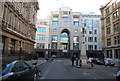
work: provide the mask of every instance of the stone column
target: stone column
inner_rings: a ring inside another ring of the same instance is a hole
[[[10,54],[10,53],[11,47],[10,49],[11,45],[11,39],[7,37],[5,40],[5,54]]]
[[[15,41],[15,51],[18,52],[19,50],[19,41]]]

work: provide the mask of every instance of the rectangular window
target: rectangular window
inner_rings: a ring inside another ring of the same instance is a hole
[[[110,17],[106,18],[106,24],[109,24],[110,22]]]
[[[94,30],[94,34],[97,34],[97,30]]]
[[[92,30],[88,30],[88,34],[93,34]]]
[[[51,48],[53,49],[57,49],[57,43],[52,43],[52,47]]]
[[[88,42],[93,42],[93,37],[88,37]]]
[[[94,49],[97,50],[97,45],[96,46],[95,44]]]
[[[52,41],[57,41],[58,39],[58,37],[56,36],[52,36]]]
[[[93,45],[88,45],[88,50],[93,50]]]
[[[57,32],[57,29],[53,29],[53,32]]]
[[[74,21],[73,24],[75,26],[79,26],[79,22],[78,21]]]
[[[114,45],[119,45],[120,43],[120,36],[115,36],[114,39]]]
[[[78,50],[79,48],[79,43],[73,43],[73,48],[74,50]]]
[[[91,19],[86,20],[88,21],[88,27],[92,27],[93,20]]]
[[[110,28],[109,26],[106,31],[107,35],[109,35],[111,33]]]
[[[114,57],[117,59],[118,58],[120,53],[119,54],[119,49],[114,49]]]
[[[46,32],[46,28],[42,27],[38,27],[37,30],[37,31],[42,32]]]
[[[114,13],[113,14],[113,20],[117,18],[118,18],[118,10]]]
[[[114,32],[119,32],[119,28],[118,23],[117,23],[113,25],[114,29]]]
[[[107,46],[111,46],[111,39],[109,37],[107,40]]]
[[[52,21],[52,25],[58,25],[58,21]]]
[[[78,36],[74,36],[73,38],[73,42],[79,42],[79,37]]]
[[[94,37],[94,42],[97,42],[97,37]]]
[[[45,44],[43,43],[37,43],[37,48],[42,49],[46,48],[45,47]]]
[[[45,35],[39,35],[38,33],[37,38],[37,40],[45,40]]]
[[[109,8],[107,8],[106,11],[106,16],[109,15]]]

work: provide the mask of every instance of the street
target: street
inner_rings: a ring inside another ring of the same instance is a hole
[[[58,58],[55,59],[52,61],[46,63],[41,66],[42,74],[42,75],[39,79],[38,77],[38,81],[40,80],[49,79],[96,79],[94,80],[101,79],[115,79],[116,74],[117,70],[117,68],[116,67],[112,67],[108,66],[107,67],[103,65],[95,65],[93,69],[86,69],[76,68],[75,66],[71,66],[71,60],[69,59],[61,59],[63,58],[59,59],[61,58],[56,59]]]

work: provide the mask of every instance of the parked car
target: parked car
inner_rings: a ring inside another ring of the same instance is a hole
[[[24,80],[34,81],[38,78],[37,77],[41,76],[41,74],[40,69],[35,65],[38,63],[34,63],[35,66],[31,66],[26,63],[27,62],[21,61],[15,61],[13,62],[12,62],[8,64],[3,64],[2,76],[0,76],[0,80],[5,81],[14,81],[12,80],[17,81],[26,81]]]
[[[103,65],[105,64],[104,59],[96,58],[96,64]]]
[[[116,79],[118,80],[116,81],[120,81],[120,69],[117,73]]]
[[[111,60],[105,60],[105,66],[114,66],[116,64]]]

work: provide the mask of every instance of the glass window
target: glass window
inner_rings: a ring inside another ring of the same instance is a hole
[[[94,30],[94,34],[97,34],[97,30]]]
[[[53,29],[53,32],[57,32],[57,29]]]
[[[88,34],[93,34],[92,30],[88,30]]]
[[[58,37],[56,36],[52,36],[52,41],[57,41],[58,39]]]
[[[42,27],[38,27],[37,30],[37,31],[42,32],[46,32],[46,28]]]
[[[22,63],[17,62],[13,68],[12,70],[13,72],[17,72],[24,71],[24,68]]]
[[[57,43],[52,43],[52,47],[51,48],[53,49],[57,49]]]
[[[79,37],[78,36],[74,36],[73,38],[73,42],[79,42]]]
[[[37,38],[37,40],[45,40],[45,35],[39,35],[38,33]]]
[[[58,21],[52,21],[52,25],[58,25]]]
[[[88,45],[88,50],[93,50],[93,45]]]
[[[110,46],[111,44],[111,39],[109,37],[107,40],[107,46]]]
[[[96,46],[95,44],[94,49],[97,50],[97,45]]]
[[[75,31],[76,32],[78,32],[77,28]]]
[[[75,26],[79,26],[79,22],[78,21],[74,21],[73,24]]]
[[[114,32],[118,32],[119,31],[119,27],[117,22],[116,24],[113,25],[114,29]]]
[[[88,19],[88,27],[92,27],[92,19]]]
[[[106,24],[109,24],[110,22],[110,17],[106,18]]]
[[[88,37],[88,42],[93,42],[93,37]]]
[[[43,43],[37,43],[37,48],[42,49],[46,48],[45,47],[45,44]]]
[[[64,41],[68,41],[68,37],[61,37],[61,40]]]
[[[94,42],[97,42],[97,37],[94,37]]]
[[[110,27],[108,27],[106,31],[108,32],[106,32],[108,36],[111,32],[110,31]]]
[[[74,50],[78,50],[79,48],[79,43],[73,43],[73,48]]]
[[[64,33],[61,33],[61,35],[67,36],[68,35],[65,31]]]
[[[54,16],[52,17],[58,19],[58,16]]]

